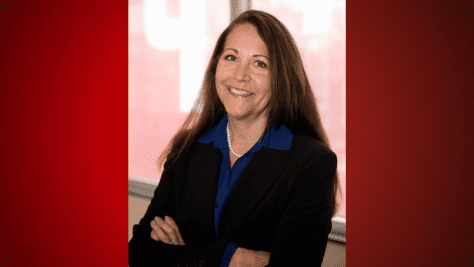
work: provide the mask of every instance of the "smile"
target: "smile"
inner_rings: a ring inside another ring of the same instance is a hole
[[[227,89],[232,93],[239,96],[249,96],[253,95],[252,93],[245,91],[236,89],[229,86],[227,86]]]

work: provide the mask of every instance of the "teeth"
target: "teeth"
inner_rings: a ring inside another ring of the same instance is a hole
[[[232,93],[239,95],[251,95],[251,93],[249,92],[244,91],[235,89],[231,87],[228,87]]]

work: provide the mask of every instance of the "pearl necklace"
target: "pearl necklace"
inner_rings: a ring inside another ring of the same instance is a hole
[[[242,157],[242,155],[237,154],[233,149],[231,143],[230,134],[229,123],[227,123],[226,131],[227,133],[227,139],[228,145],[230,152],[236,156],[238,158]]]

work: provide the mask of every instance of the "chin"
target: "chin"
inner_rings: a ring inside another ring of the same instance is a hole
[[[236,119],[243,120],[241,119],[246,119],[252,116],[247,112],[231,110],[230,110],[228,111],[227,112],[228,116],[230,116]]]
[[[238,120],[247,120],[249,119],[253,121],[257,120],[263,117],[268,118],[268,112],[262,112],[258,114],[254,113],[249,110],[243,111],[245,110],[230,110],[228,111],[227,112],[228,116]]]

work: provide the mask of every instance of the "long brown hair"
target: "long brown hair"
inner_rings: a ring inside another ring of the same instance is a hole
[[[158,159],[157,164],[158,169],[167,169],[179,156],[187,148],[206,132],[216,125],[226,113],[225,109],[217,94],[215,82],[215,77],[218,61],[222,54],[227,36],[237,25],[250,24],[257,28],[258,33],[268,48],[271,74],[271,98],[269,102],[269,116],[266,129],[273,125],[284,125],[294,133],[301,132],[318,140],[326,146],[330,147],[327,136],[323,127],[317,107],[315,98],[305,71],[299,51],[293,38],[285,26],[273,16],[265,12],[254,10],[250,10],[243,13],[230,24],[219,37],[207,68],[201,90],[192,110],[183,124],[169,143]],[[334,189],[331,193],[333,217],[338,206],[335,196],[340,192],[338,175],[337,171],[334,180]]]

